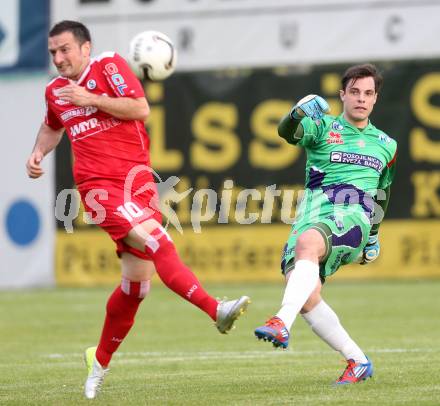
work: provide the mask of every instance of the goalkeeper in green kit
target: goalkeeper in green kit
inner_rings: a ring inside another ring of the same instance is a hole
[[[335,384],[349,384],[364,380],[373,374],[373,364],[344,329],[335,313],[321,297],[321,289],[326,278],[336,272],[341,265],[357,262],[364,264],[374,261],[379,255],[378,229],[389,202],[390,188],[394,175],[397,146],[396,141],[372,125],[369,120],[383,80],[373,64],[351,66],[343,75],[340,95],[343,105],[343,113],[337,117],[326,115],[329,109],[327,102],[320,96],[310,95],[301,99],[281,121],[278,128],[279,135],[289,143],[304,148],[307,154],[305,191],[284,250],[281,267],[287,282],[281,308],[278,313],[255,331],[257,338],[272,342],[275,347],[287,348],[292,324],[299,312],[313,331],[331,347],[342,354],[347,362],[347,366]]]

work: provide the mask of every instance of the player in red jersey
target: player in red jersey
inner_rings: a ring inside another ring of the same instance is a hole
[[[234,322],[247,306],[250,300],[246,295],[236,300],[219,302],[205,291],[193,273],[181,262],[171,238],[161,224],[161,215],[157,203],[157,193],[149,164],[149,140],[144,125],[149,113],[149,107],[141,85],[121,56],[112,52],[106,52],[95,58],[91,58],[91,39],[89,31],[83,24],[73,21],[62,21],[54,26],[49,33],[48,46],[54,64],[60,75],[48,84],[45,95],[47,107],[46,116],[39,130],[34,148],[26,164],[29,177],[37,178],[44,174],[41,164],[43,157],[56,147],[65,131],[69,137],[74,155],[74,177],[84,205],[96,222],[108,233],[117,245],[117,252],[121,259],[122,281],[109,298],[106,309],[106,316],[98,347],[87,348],[85,356],[88,372],[85,388],[85,397],[94,398],[102,383],[112,356],[131,328],[139,305],[150,290],[150,280],[155,270],[167,287],[205,312],[214,320],[219,332],[225,333],[232,328]]]

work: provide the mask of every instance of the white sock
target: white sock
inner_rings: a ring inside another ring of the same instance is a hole
[[[281,308],[276,316],[280,318],[284,323],[289,331],[297,315],[317,285],[319,280],[319,265],[307,260],[299,260],[295,263],[295,267],[291,272],[289,279],[286,286]]]
[[[339,319],[335,312],[322,300],[322,301],[309,312],[301,315],[311,327],[314,332],[333,349],[341,353],[347,360],[352,359],[356,362],[367,363],[368,361],[364,353],[359,347],[351,338],[341,324]]]

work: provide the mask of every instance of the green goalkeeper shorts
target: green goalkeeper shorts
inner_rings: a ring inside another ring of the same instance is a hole
[[[307,221],[300,221],[293,224],[290,234],[284,248],[281,264],[281,269],[283,274],[287,273],[293,268],[294,264],[296,240],[303,232],[309,229],[314,229],[321,233],[324,239],[326,246],[326,253],[325,258],[320,265],[320,275],[322,282],[327,277],[335,273],[341,265],[345,265],[356,261],[368,241],[368,237],[370,230],[370,226],[364,222],[359,220],[359,215],[355,214],[346,214],[337,218],[333,215],[319,218],[318,222],[312,224]]]

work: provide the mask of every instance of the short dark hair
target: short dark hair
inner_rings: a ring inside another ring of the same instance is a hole
[[[91,42],[91,36],[89,31],[87,27],[83,24],[79,22],[75,21],[67,20],[63,20],[53,26],[49,32],[49,38],[54,36],[59,35],[65,32],[71,32],[75,38],[79,43],[81,45],[88,41]]]
[[[351,80],[356,80],[360,78],[368,77],[372,77],[374,80],[376,94],[381,89],[383,82],[383,78],[375,65],[371,64],[360,64],[362,65],[357,65],[349,67],[345,72],[341,80],[342,84],[342,88],[345,92],[347,86]]]

